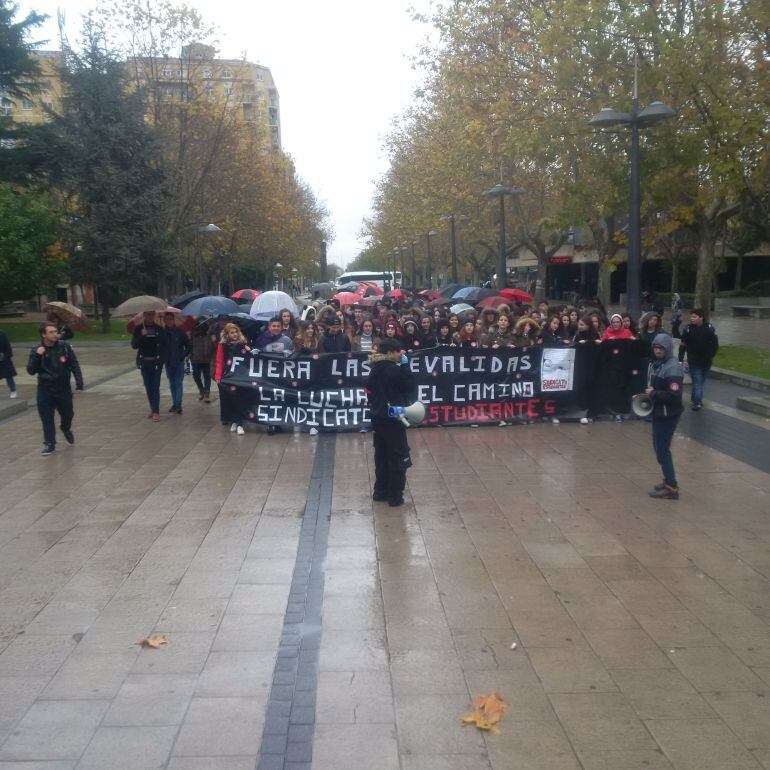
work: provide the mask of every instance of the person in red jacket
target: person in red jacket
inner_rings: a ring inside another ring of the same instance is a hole
[[[229,423],[231,432],[235,432],[239,435],[244,435],[243,419],[239,412],[236,401],[228,386],[222,384],[221,380],[226,370],[232,362],[233,355],[246,355],[251,350],[241,329],[235,323],[227,323],[223,328],[220,342],[217,348],[214,378],[218,385],[219,389],[221,422],[225,425]]]

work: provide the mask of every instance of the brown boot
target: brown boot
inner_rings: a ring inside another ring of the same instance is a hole
[[[205,403],[211,403],[210,392],[209,390],[205,390],[203,398]]]

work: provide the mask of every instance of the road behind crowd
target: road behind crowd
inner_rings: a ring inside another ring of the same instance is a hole
[[[145,768],[329,768],[623,770],[770,768],[770,463],[766,420],[731,415],[723,384],[707,383],[705,410],[687,414],[672,445],[683,494],[678,502],[650,500],[646,490],[659,478],[646,423],[640,422],[410,430],[414,464],[408,475],[407,505],[397,510],[371,502],[371,435],[249,432],[240,438],[219,426],[217,404],[204,405],[187,393],[184,414],[150,423],[139,377],[125,347],[81,347],[87,383],[109,378],[75,398],[75,447],[62,443],[52,457],[40,458],[41,430],[34,408],[0,422],[0,769]],[[459,723],[474,696],[494,691],[510,705],[495,735]],[[169,644],[153,650],[134,644],[143,637],[165,634]]]

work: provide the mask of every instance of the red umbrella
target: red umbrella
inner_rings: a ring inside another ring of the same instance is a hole
[[[191,330],[195,324],[195,318],[191,316],[183,316],[179,315],[181,311],[177,308],[168,306],[164,311],[156,311],[155,318],[156,322],[162,325],[164,313],[173,313],[175,317],[175,322],[176,326],[186,332]],[[138,313],[131,319],[127,325],[127,329],[128,333],[133,333],[136,325],[142,322],[143,317],[143,313]]]
[[[242,289],[237,291],[230,295],[230,299],[236,300],[247,301],[252,301],[262,293],[258,290],[248,289]]]
[[[341,306],[346,306],[356,304],[361,301],[361,296],[353,292],[343,291],[345,292],[340,292],[334,295],[332,299],[338,300]]]
[[[372,281],[367,281],[362,283],[365,285],[373,290],[373,293],[368,291],[367,296],[380,296],[384,295],[384,290],[378,286],[376,282]]]
[[[401,299],[406,297],[406,293],[400,289],[396,288],[388,292],[385,296],[389,298],[397,299]]]
[[[438,291],[426,289],[418,292],[418,296],[422,297],[424,300],[431,301],[442,298],[440,293]]]
[[[487,308],[489,307],[496,308],[501,305],[510,305],[512,299],[502,296],[494,296],[481,299],[476,305],[477,308]]]
[[[500,290],[499,294],[508,299],[521,303],[529,303],[533,301],[533,297],[529,294],[519,289],[506,288]]]

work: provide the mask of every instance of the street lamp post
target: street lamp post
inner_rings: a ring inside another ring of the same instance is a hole
[[[499,197],[499,236],[497,268],[497,286],[498,290],[507,287],[507,271],[505,221],[505,195],[521,195],[526,191],[521,188],[513,187],[507,187],[501,184],[498,184],[482,193],[485,197],[492,198]]]
[[[632,101],[632,109],[630,113],[619,112],[612,108],[603,108],[589,120],[589,125],[601,128],[623,125],[631,128],[631,184],[629,210],[629,223],[626,291],[627,295],[627,310],[635,319],[641,316],[641,243],[639,155],[639,129],[656,125],[675,116],[675,112],[661,101],[654,101],[642,110],[639,109],[637,79],[637,63],[635,58]]]
[[[456,237],[455,224],[458,217],[453,213],[448,215],[440,217],[440,221],[445,221],[450,223],[450,239],[451,261],[451,275],[452,283],[458,283],[457,264],[457,254]],[[470,218],[462,214],[458,216],[461,221],[466,221]]]
[[[402,276],[401,285],[403,289],[404,276],[406,271],[405,268],[404,250],[407,248],[407,244],[399,244],[400,262],[401,274]]]
[[[223,232],[222,228],[213,223],[209,223],[204,225],[198,225],[196,229],[196,276],[199,290],[208,290],[208,281],[204,289],[204,280],[202,248],[200,237],[203,235],[211,235]]]
[[[391,250],[392,260],[392,274],[391,289],[395,289],[397,284],[396,283],[397,263],[397,259],[399,252],[399,248],[397,247]]]
[[[430,241],[431,237],[439,233],[435,230],[430,230],[425,234],[426,240],[426,261],[425,282],[428,289],[432,291],[432,266],[431,243]]]
[[[417,287],[416,264],[416,255],[415,248],[418,242],[414,239],[411,243],[411,275],[410,279],[412,291],[415,292]]]

